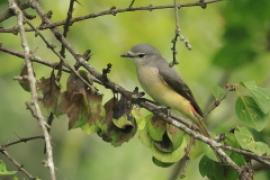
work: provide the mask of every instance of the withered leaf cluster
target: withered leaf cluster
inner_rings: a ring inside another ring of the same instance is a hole
[[[68,118],[68,125],[69,129],[75,128],[90,129],[98,134],[104,141],[109,142],[114,146],[118,146],[127,141],[135,135],[137,127],[135,119],[132,115],[132,107],[130,102],[125,97],[121,96],[118,100],[115,96],[103,105],[102,102],[103,97],[94,86],[92,81],[88,78],[85,71],[81,71],[77,74],[71,73],[68,78],[66,84],[66,90],[61,92],[61,87],[55,76],[54,70],[49,77],[47,78],[42,77],[37,84],[38,90],[41,95],[40,102],[45,109],[57,116],[65,114]],[[23,79],[18,82],[27,91],[29,91],[28,79]],[[21,74],[22,78],[27,75],[27,69],[23,67]]]
[[[107,102],[104,106],[105,110],[105,117],[102,122],[102,124],[99,129],[98,131],[98,135],[102,137],[104,141],[111,142],[113,146],[118,146],[127,141],[135,135],[137,128],[137,126],[134,118],[131,113],[132,108],[130,103],[126,98],[122,96],[119,101],[116,97],[114,97]]]

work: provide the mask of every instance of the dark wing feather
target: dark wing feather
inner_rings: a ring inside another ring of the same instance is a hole
[[[192,105],[198,114],[203,117],[203,113],[200,108],[198,104],[197,104],[193,95],[190,89],[179,76],[173,69],[168,66],[164,67],[163,65],[162,68],[159,68],[159,72],[164,81],[178,93],[182,96],[189,100]]]

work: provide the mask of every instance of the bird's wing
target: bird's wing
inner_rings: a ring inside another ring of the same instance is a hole
[[[198,104],[197,104],[193,95],[190,89],[185,83],[173,69],[166,65],[167,66],[162,66],[162,68],[159,68],[160,77],[173,89],[182,96],[186,98],[191,104],[199,115],[203,117],[203,113],[200,108]]]

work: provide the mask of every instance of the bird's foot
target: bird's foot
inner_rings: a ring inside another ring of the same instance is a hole
[[[160,112],[165,113],[167,117],[171,116],[170,107],[164,106],[159,106],[155,111],[159,113]]]

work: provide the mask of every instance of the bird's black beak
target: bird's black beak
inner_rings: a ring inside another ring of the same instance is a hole
[[[128,58],[132,58],[136,57],[136,55],[129,51],[123,54],[121,54],[121,57]]]

